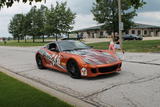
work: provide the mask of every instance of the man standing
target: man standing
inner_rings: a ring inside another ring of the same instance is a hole
[[[6,43],[6,38],[3,38],[4,45],[6,45],[7,41]]]

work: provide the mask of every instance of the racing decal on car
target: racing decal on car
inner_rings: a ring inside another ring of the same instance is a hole
[[[49,54],[45,51],[43,50],[39,50],[39,52],[40,54],[45,56],[52,64],[54,66],[55,65],[63,69],[66,69],[62,66],[61,65],[61,61],[60,63],[61,58],[60,55],[54,54]]]
[[[89,62],[89,64],[93,64],[94,65],[98,64],[99,65],[104,64],[113,63],[117,61],[117,59],[115,58],[110,54],[106,52],[102,52],[94,50],[90,49],[92,50],[78,50],[70,51],[70,53],[82,56],[85,61],[85,62]]]

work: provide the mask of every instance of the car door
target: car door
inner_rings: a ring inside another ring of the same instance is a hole
[[[55,70],[60,70],[61,71],[62,70],[61,63],[61,55],[58,47],[56,43],[52,43],[47,46],[48,47],[46,51],[47,51],[48,55],[48,59],[47,57],[48,61],[48,63],[47,61],[49,68],[57,69]]]

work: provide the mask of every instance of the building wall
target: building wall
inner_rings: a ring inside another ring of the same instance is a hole
[[[129,32],[129,34],[133,34],[145,36],[160,36],[160,29],[130,29]]]
[[[145,37],[146,35],[146,37],[149,36],[160,36],[160,28],[158,29],[151,29],[147,28],[139,29],[135,28],[137,29],[130,29],[128,32],[128,34],[132,34],[141,35]],[[77,33],[79,34],[83,34],[83,38],[99,38],[110,37],[110,35],[106,32],[108,31],[102,30],[90,30],[86,31],[82,31]]]
[[[82,33],[83,34],[83,38],[101,38],[108,37],[108,35],[107,31],[103,30],[93,30],[89,31],[82,31],[77,34],[81,34]]]

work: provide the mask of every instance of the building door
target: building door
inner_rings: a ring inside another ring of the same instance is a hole
[[[92,38],[96,38],[94,36],[94,33],[92,33]]]
[[[138,30],[138,35],[141,35],[141,30]]]
[[[103,36],[103,32],[101,30],[100,34],[100,38],[104,37]]]

